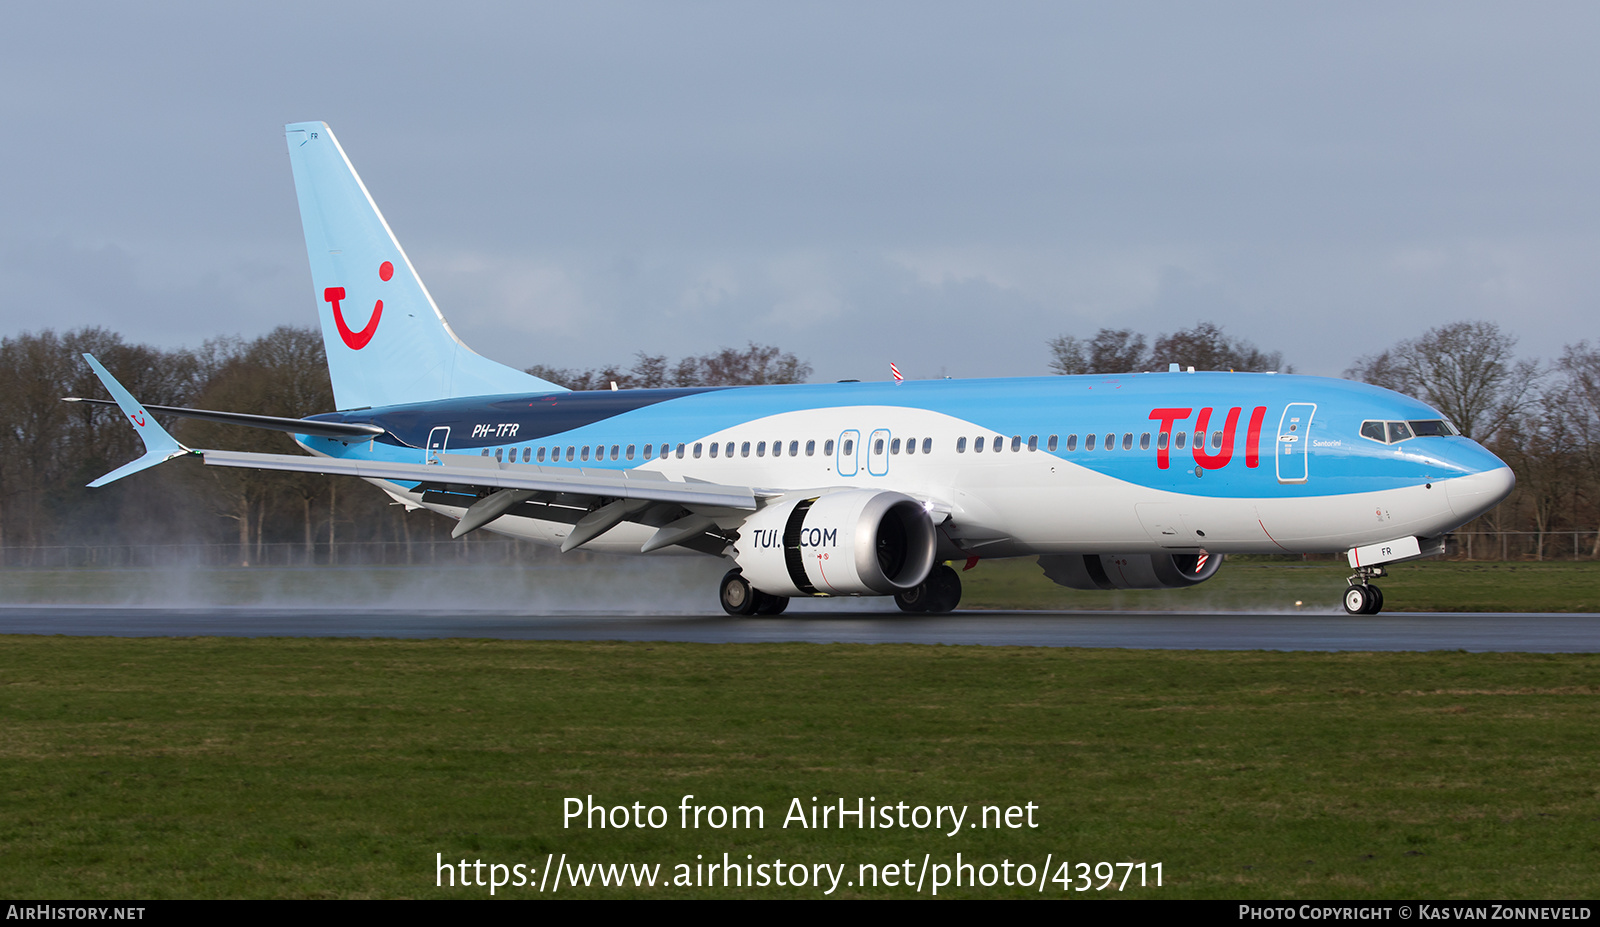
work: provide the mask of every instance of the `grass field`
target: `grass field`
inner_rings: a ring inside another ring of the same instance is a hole
[[[487,897],[487,888],[436,888],[436,857],[543,866],[548,853],[575,863],[659,863],[669,882],[675,865],[721,861],[843,864],[851,881],[862,863],[980,862],[1161,862],[1164,887],[1124,890],[1121,897],[1306,898],[1592,898],[1600,888],[1600,738],[1596,738],[1600,655],[1212,653],[962,647],[3,637],[0,665],[0,890],[10,897]],[[1037,806],[1037,828],[965,830],[804,830],[780,826],[790,799],[876,798],[878,804]],[[673,817],[666,829],[563,829],[562,799],[590,795],[603,804],[663,805]],[[681,830],[675,811],[685,793],[707,805],[761,805],[765,829]],[[819,888],[563,888],[559,896],[819,897]],[[905,897],[913,889],[841,887],[832,896]],[[1002,885],[940,894],[992,897],[1035,892]],[[530,897],[531,889],[501,888],[498,897]]]
[[[718,613],[714,586],[727,565],[713,558],[621,558],[594,556],[583,562],[546,561],[519,568],[492,565],[446,568],[416,567],[268,568],[166,570],[0,570],[0,604],[107,604],[192,607],[247,605],[482,608],[532,612],[602,610]],[[1191,589],[1112,592],[1065,590],[1046,579],[1033,559],[984,561],[963,575],[963,608],[1105,610],[1271,610],[1336,612],[1349,570],[1339,561],[1302,562],[1242,557],[1229,559],[1213,580]],[[1396,566],[1382,581],[1388,611],[1600,612],[1600,562],[1479,562],[1426,561]],[[849,610],[873,605],[891,608],[884,599],[839,601],[834,607]]]

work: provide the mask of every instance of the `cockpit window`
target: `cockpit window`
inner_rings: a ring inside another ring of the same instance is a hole
[[[1455,436],[1461,433],[1447,420],[1426,420],[1424,421],[1411,421],[1409,424],[1414,435],[1419,437],[1430,436]]]
[[[1394,444],[1417,437],[1456,436],[1460,435],[1460,431],[1447,420],[1420,420],[1416,421],[1392,421],[1388,422],[1368,421],[1361,424],[1360,433],[1363,437],[1386,444]]]

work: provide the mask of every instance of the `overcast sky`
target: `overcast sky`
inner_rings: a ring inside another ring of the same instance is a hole
[[[0,215],[0,334],[95,325],[166,347],[314,321],[314,301],[281,126],[300,119],[328,121],[453,326],[479,352],[514,366],[626,364],[639,350],[676,356],[753,341],[776,344],[812,362],[816,379],[885,379],[892,359],[911,377],[1046,374],[1049,337],[1125,326],[1154,335],[1210,319],[1311,374],[1338,375],[1355,357],[1451,320],[1490,319],[1518,333],[1524,356],[1554,357],[1565,343],[1600,336],[1600,6],[1592,3],[935,3],[343,4],[13,4],[0,37],[0,104],[8,125]]]

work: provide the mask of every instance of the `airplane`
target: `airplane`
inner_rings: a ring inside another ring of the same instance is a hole
[[[1384,604],[1375,580],[1394,564],[1444,552],[1446,534],[1497,505],[1515,486],[1511,468],[1422,401],[1362,383],[1286,374],[1168,370],[1135,374],[587,391],[575,392],[475,354],[452,331],[327,124],[307,121],[285,129],[337,411],[295,419],[140,404],[94,357],[84,356],[111,393],[116,404],[143,438],[146,454],[89,484],[101,486],[176,457],[197,456],[207,465],[356,476],[412,509],[427,509],[456,519],[455,538],[481,528],[569,550],[699,553],[731,561],[717,591],[724,611],[739,616],[780,614],[794,597],[891,596],[905,612],[947,613],[959,605],[962,582],[950,562],[1035,556],[1049,579],[1069,588],[1094,590],[1192,587],[1215,576],[1226,554],[1344,553],[1352,569],[1342,603],[1350,614],[1377,614]],[[185,448],[157,422],[153,412],[288,431],[307,456]]]

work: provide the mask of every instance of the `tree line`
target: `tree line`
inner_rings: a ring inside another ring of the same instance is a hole
[[[308,327],[281,327],[259,338],[217,337],[196,348],[163,349],[129,342],[102,327],[26,333],[0,339],[0,530],[0,548],[87,545],[235,544],[242,562],[260,561],[263,544],[302,545],[307,563],[336,543],[447,540],[452,522],[426,511],[410,513],[374,488],[327,476],[213,467],[180,459],[94,491],[85,484],[144,452],[138,437],[113,407],[60,401],[64,397],[106,398],[106,392],[81,356],[91,352],[145,404],[215,409],[296,418],[335,409],[321,334]],[[810,375],[811,365],[774,347],[753,344],[675,360],[642,352],[626,371],[615,365],[580,371],[535,367],[527,371],[573,389],[629,388],[800,382]],[[165,416],[163,424],[185,445],[273,453],[300,453],[285,433]]]
[[[94,491],[86,483],[143,453],[137,437],[112,407],[60,402],[62,396],[104,397],[104,390],[80,356],[92,352],[143,402],[300,418],[334,409],[321,335],[311,328],[282,327],[258,338],[218,337],[195,348],[164,349],[133,343],[102,328],[24,333],[0,341],[0,547],[197,543],[235,543],[246,561],[265,544],[301,544],[310,558],[335,542],[447,540],[451,522],[427,512],[410,514],[377,490],[332,477],[224,468],[179,460]],[[1353,361],[1344,376],[1411,394],[1435,407],[1513,466],[1519,482],[1513,497],[1471,527],[1532,532],[1534,557],[1552,554],[1551,539],[1585,530],[1585,556],[1600,557],[1600,346],[1580,340],[1551,360],[1518,358],[1515,337],[1492,323],[1459,321]],[[1087,337],[1064,335],[1050,341],[1050,368],[1057,373],[1114,373],[1180,367],[1293,372],[1281,352],[1264,350],[1207,322],[1153,339],[1128,329],[1102,329]],[[676,359],[640,352],[631,364],[579,370],[533,367],[529,372],[569,388],[596,389],[804,382],[812,366],[775,346],[752,344]],[[165,423],[178,439],[190,446],[296,454],[292,440],[279,433],[179,418]]]

